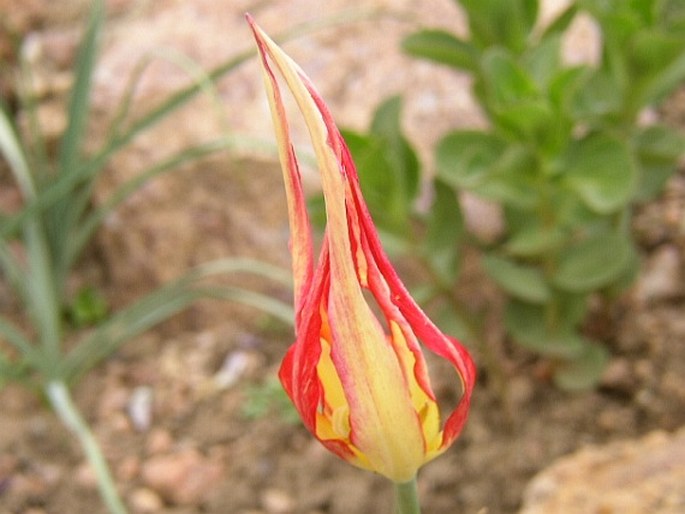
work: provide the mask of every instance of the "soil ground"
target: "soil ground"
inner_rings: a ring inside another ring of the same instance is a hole
[[[246,307],[207,300],[130,342],[76,385],[75,398],[103,447],[121,492],[133,512],[161,512],[170,514],[231,513],[373,514],[391,511],[392,493],[386,480],[353,468],[324,451],[281,404],[272,384],[279,362],[292,337],[290,328]],[[591,443],[602,443],[636,437],[656,429],[673,431],[685,425],[685,288],[683,284],[685,240],[685,169],[670,181],[665,193],[635,214],[634,230],[641,249],[643,273],[636,287],[609,304],[598,302],[586,329],[606,342],[613,360],[599,389],[570,395],[551,386],[548,364],[504,339],[494,308],[489,349],[499,359],[499,375],[483,366],[483,356],[473,348],[480,373],[470,418],[463,435],[447,453],[423,469],[418,480],[425,513],[514,514],[520,507],[523,491],[531,477],[559,457]],[[287,268],[287,230],[279,170],[272,162],[221,155],[162,177],[134,196],[109,220],[80,265],[74,283],[91,283],[103,292],[113,310],[196,264],[224,256],[255,257]],[[37,395],[11,384],[0,390],[0,514],[97,514],[105,512],[79,446]],[[477,260],[469,256],[460,294],[473,299],[473,305],[498,305],[498,295],[478,270]],[[675,95],[660,115],[669,122],[685,127],[685,93]],[[290,292],[269,282],[237,279],[233,283],[258,289],[288,301]],[[130,411],[141,397],[151,398],[150,421],[137,419]],[[4,286],[0,291],[3,314],[22,316]],[[434,381],[439,394],[448,397],[453,376],[439,372]],[[400,272],[410,285],[420,280],[409,263],[399,262]],[[120,179],[113,168],[111,180],[105,176],[98,194],[103,194]],[[506,399],[496,388],[498,378],[506,384]],[[12,187],[3,170],[2,190]]]

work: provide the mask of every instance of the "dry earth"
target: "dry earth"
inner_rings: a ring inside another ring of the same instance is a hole
[[[391,495],[386,481],[352,468],[325,452],[302,428],[274,408],[255,418],[246,416],[245,407],[255,405],[249,388],[269,382],[291,338],[290,330],[255,311],[224,303],[204,302],[127,345],[77,385],[76,398],[102,444],[124,498],[133,513],[289,513],[368,514],[390,511]],[[529,478],[558,458],[588,445],[628,440],[658,429],[671,432],[685,425],[685,333],[683,272],[685,243],[685,172],[673,178],[662,198],[638,212],[634,230],[642,248],[643,273],[637,286],[612,305],[597,310],[587,328],[603,338],[615,357],[599,390],[573,395],[552,388],[545,363],[513,346],[502,337],[495,312],[489,343],[504,370],[508,394],[506,406],[494,387],[492,372],[482,366],[471,417],[463,436],[447,454],[423,469],[419,481],[425,512],[433,514],[473,513],[506,514],[518,512]],[[73,280],[98,286],[115,309],[198,263],[225,256],[252,256],[287,267],[287,227],[278,168],[266,159],[269,145],[255,157],[254,149],[220,155],[155,180],[130,198],[107,222]],[[320,87],[340,124],[363,128],[374,106],[389,93],[404,93],[406,129],[430,164],[428,150],[438,134],[450,127],[482,123],[467,93],[468,80],[431,66],[406,59],[397,52],[400,36],[418,25],[440,25],[462,31],[460,19],[449,0],[422,2],[380,0],[356,3],[355,9],[386,7],[396,16],[352,21],[298,38],[286,47]],[[103,54],[95,81],[93,144],[97,142],[139,58],[151,52],[171,58],[183,52],[204,69],[251,45],[241,15],[248,9],[270,33],[347,10],[349,1],[157,1],[111,0]],[[39,398],[13,385],[0,391],[0,514],[103,514],[91,474],[77,445]],[[100,202],[113,187],[177,147],[212,137],[224,127],[268,141],[272,134],[256,65],[249,62],[217,85],[216,97],[205,96],[136,143],[109,165],[95,197]],[[71,0],[59,8],[53,2],[0,0],[0,10],[20,34],[29,36],[23,48],[40,72],[43,116],[55,136],[65,124],[59,110],[67,84],[84,1]],[[188,71],[159,57],[147,71],[137,93],[135,112],[141,112],[187,81]],[[461,292],[477,305],[498,304],[497,295],[480,274],[476,262],[469,262]],[[685,93],[673,98],[665,116],[669,122],[685,126]],[[267,282],[237,282],[288,299],[289,292]],[[441,396],[450,398],[452,376],[439,374],[435,385]],[[2,171],[2,204],[17,202]],[[3,314],[17,308],[0,289]],[[406,281],[416,283],[411,266],[400,266]],[[570,49],[582,53],[592,44],[582,39]],[[12,91],[3,72],[3,91]]]

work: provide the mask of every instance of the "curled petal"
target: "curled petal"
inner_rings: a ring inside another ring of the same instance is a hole
[[[454,339],[443,334],[423,312],[409,294],[386,256],[362,195],[356,170],[348,149],[325,104],[305,74],[248,16],[259,49],[265,82],[274,122],[286,187],[292,236],[293,271],[295,278],[296,340],[285,356],[279,373],[280,379],[307,427],[330,451],[357,466],[377,472],[399,482],[409,481],[422,465],[444,451],[459,434],[466,420],[475,378],[475,367],[467,351]],[[314,265],[311,235],[298,168],[275,71],[284,79],[304,118],[317,159],[326,208],[327,224],[320,256]],[[452,363],[462,386],[462,397],[445,422],[441,423],[440,411],[430,383],[422,345]]]

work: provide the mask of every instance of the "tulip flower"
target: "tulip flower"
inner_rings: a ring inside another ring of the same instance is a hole
[[[329,450],[351,464],[384,475],[398,484],[412,481],[421,466],[445,451],[457,437],[465,424],[475,377],[475,367],[467,351],[454,339],[443,334],[413,300],[386,256],[361,192],[357,173],[349,151],[324,102],[302,70],[248,17],[258,48],[275,130],[284,177],[291,235],[290,246],[293,266],[296,339],[282,362],[279,377],[308,430]],[[327,221],[320,254],[315,262],[310,225],[304,198],[297,158],[293,147],[277,74],[292,94],[307,126],[321,176]],[[431,386],[422,345],[447,361],[454,367],[463,392],[458,403],[443,423],[437,401]]]

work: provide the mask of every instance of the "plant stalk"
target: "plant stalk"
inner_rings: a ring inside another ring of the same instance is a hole
[[[411,480],[404,483],[394,483],[397,509],[397,514],[420,514],[420,508],[418,496],[416,476]]]
[[[52,381],[47,384],[46,393],[51,405],[62,421],[76,436],[89,462],[96,474],[99,490],[102,498],[109,511],[113,514],[127,514],[127,510],[118,494],[108,466],[100,448],[93,434],[73,402],[69,390],[63,381]]]

